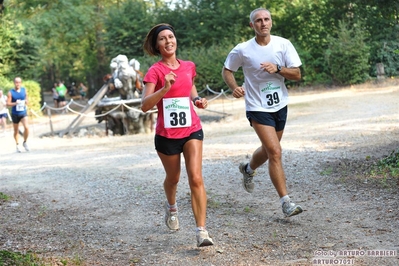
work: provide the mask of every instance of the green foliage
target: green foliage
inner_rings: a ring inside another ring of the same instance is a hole
[[[17,41],[19,34],[20,29],[20,25],[16,25],[11,21],[12,17],[8,15],[3,15],[5,16],[0,16],[0,76],[7,77],[13,72],[17,64],[16,61],[18,51],[17,46],[18,46]]]
[[[326,73],[327,69],[325,60],[324,56],[317,56],[310,51],[303,48],[294,44],[302,62],[301,71],[302,77],[302,81],[303,85],[322,84],[329,84],[332,82],[330,76]],[[287,80],[287,84],[292,83],[297,84],[297,82],[288,82]]]
[[[208,84],[212,90],[221,91],[221,89],[227,90],[228,88],[225,84],[222,78],[221,74],[224,62],[226,58],[228,52],[233,48],[233,44],[227,45],[214,45],[207,48],[201,47],[180,51],[179,58],[192,61],[196,64],[197,70],[197,76],[195,81],[196,85],[198,91],[202,91]],[[243,83],[243,77],[242,72],[238,72],[236,76],[237,82]]]
[[[302,84],[309,85],[316,83],[330,83],[332,79],[341,84],[359,83],[366,79],[368,74],[375,76],[375,63],[383,63],[388,76],[399,75],[399,35],[398,22],[399,6],[388,0],[353,0],[349,2],[345,0],[287,0],[266,2],[262,0],[187,0],[173,1],[175,5],[169,5],[171,1],[151,0],[111,0],[64,0],[50,1],[38,0],[24,1],[10,0],[5,2],[6,9],[1,16],[0,39],[0,75],[9,78],[19,74],[25,78],[40,81],[42,87],[50,88],[55,80],[63,79],[67,83],[83,81],[91,89],[98,89],[102,84],[102,78],[109,70],[109,60],[119,54],[124,54],[131,58],[143,58],[146,66],[152,59],[145,57],[142,46],[145,35],[151,27],[160,22],[170,23],[175,27],[179,45],[179,51],[200,51],[198,59],[194,53],[190,53],[190,59],[198,64],[198,79],[200,86],[209,82],[220,90],[225,86],[218,74],[208,75],[212,70],[209,66],[201,68],[209,63],[202,55],[207,53],[200,49],[220,50],[220,54],[227,55],[231,46],[253,37],[253,31],[249,26],[249,13],[254,9],[262,6],[267,8],[272,12],[273,24],[272,34],[281,36],[290,40],[297,49],[303,64]],[[362,42],[358,42],[359,38],[353,39],[353,45],[335,46],[344,33],[333,33],[335,28],[340,28],[340,21],[347,21],[348,27],[356,37],[362,32]],[[367,43],[371,50],[355,46]],[[215,70],[222,60],[215,57]],[[339,62],[340,54],[344,51],[345,61]],[[330,45],[331,37],[335,45]],[[370,52],[370,57],[366,60],[366,55]],[[346,72],[347,68],[355,73]]]
[[[13,88],[14,85],[12,81],[7,78],[3,77],[5,76],[0,76],[0,89],[2,89],[5,96],[6,94],[7,96],[8,91],[12,88]]]
[[[399,75],[399,43],[395,40],[384,40],[373,43],[374,50],[372,59],[371,57],[372,62],[379,63],[383,63],[384,67],[385,75],[389,77],[391,76],[395,76]],[[376,64],[372,64],[371,73],[373,76],[377,76],[376,69]],[[396,31],[398,34],[397,40],[399,37],[399,25],[396,25]]]
[[[19,252],[13,252],[4,250],[0,250],[0,266],[14,265],[15,266],[40,266],[44,264],[37,262],[36,256],[35,255],[31,253],[23,254]]]
[[[31,80],[25,80],[27,81],[23,81],[23,85],[26,89],[28,93],[29,101],[29,108],[37,112],[40,110],[41,106],[41,89],[39,83],[35,81]]]
[[[36,113],[40,110],[41,106],[41,88],[38,82],[37,82],[33,80],[23,80],[22,88],[23,87],[25,87],[27,91],[29,100],[29,108],[36,112]],[[0,86],[3,90],[4,95],[7,95],[9,91],[13,88],[14,88],[14,84],[12,80],[7,79],[3,77],[0,77]]]
[[[107,48],[106,53],[109,58],[113,58],[120,54],[126,55],[129,59],[134,58],[143,54],[143,49],[142,47],[144,39],[147,33],[153,25],[153,16],[147,12],[148,6],[147,2],[129,0],[119,6],[115,6],[110,9],[104,21],[104,24],[107,30],[104,35],[104,44]]]
[[[378,161],[377,166],[376,172],[383,175],[386,174],[393,177],[399,177],[399,150],[395,151],[392,151],[391,154],[384,158]]]
[[[369,49],[364,40],[364,32],[362,26],[358,24],[349,25],[349,24],[341,20],[337,33],[336,31],[336,36],[328,36],[329,46],[326,52],[327,63],[330,69],[333,79],[341,85],[356,84],[366,81],[368,77],[369,63]]]
[[[7,195],[1,192],[0,193],[0,200],[7,201],[10,199],[10,196]]]

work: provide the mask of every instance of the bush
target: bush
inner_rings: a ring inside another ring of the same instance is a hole
[[[23,85],[26,89],[28,93],[29,101],[29,108],[37,113],[40,111],[41,105],[41,89],[39,83],[35,81],[29,80],[25,81],[23,81]]]
[[[27,81],[22,80],[22,86],[26,88],[28,94],[29,102],[29,108],[32,110],[37,113],[40,111],[41,105],[41,89],[39,83],[35,81],[31,80],[25,80]],[[0,77],[0,86],[3,90],[4,95],[7,95],[9,91],[13,88],[14,88],[14,82],[3,77]]]
[[[208,85],[212,90],[219,91],[224,90],[225,92],[228,88],[223,79],[221,74],[222,72],[223,65],[227,55],[233,47],[231,43],[230,45],[213,45],[208,48],[200,47],[193,48],[189,50],[185,50],[179,55],[179,59],[180,58],[193,61],[196,65],[197,69],[196,86],[198,91],[202,91]],[[238,72],[235,76],[238,84],[242,83],[244,81],[243,77],[242,72]]]
[[[336,37],[329,36],[329,47],[326,52],[326,57],[328,65],[334,80],[341,85],[346,85],[363,83],[367,80],[370,67],[368,62],[370,54],[370,49],[365,42],[364,32],[361,26],[355,24],[351,27],[346,23],[341,21],[339,24],[339,28]]]

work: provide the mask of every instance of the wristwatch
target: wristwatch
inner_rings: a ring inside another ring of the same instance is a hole
[[[274,73],[279,73],[282,69],[282,68],[279,64],[275,65],[277,66],[277,71]]]

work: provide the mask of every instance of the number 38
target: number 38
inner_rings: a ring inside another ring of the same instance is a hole
[[[182,126],[186,125],[187,122],[186,117],[186,113],[184,112],[176,113],[178,112],[171,112],[170,114],[171,120],[170,122],[172,126],[178,126],[178,125]]]

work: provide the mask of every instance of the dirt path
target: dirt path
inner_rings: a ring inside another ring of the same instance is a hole
[[[259,167],[254,194],[248,194],[242,189],[238,167],[239,162],[246,160],[260,144],[245,118],[243,101],[226,99],[211,102],[210,111],[200,111],[205,134],[203,171],[208,195],[208,228],[216,243],[214,247],[199,249],[195,246],[194,222],[190,205],[190,196],[184,166],[178,192],[179,214],[181,229],[176,233],[169,232],[163,222],[163,169],[154,150],[152,134],[117,137],[64,138],[32,138],[30,144],[32,152],[16,154],[11,136],[0,138],[2,163],[0,175],[0,191],[12,197],[8,202],[0,202],[0,249],[16,251],[34,251],[56,263],[57,258],[70,258],[70,265],[310,265],[324,258],[332,259],[330,254],[342,251],[368,251],[379,250],[397,252],[393,257],[356,254],[342,254],[334,259],[355,265],[398,265],[399,205],[398,187],[388,180],[371,181],[360,177],[363,163],[387,155],[399,147],[399,86],[391,86],[374,88],[357,87],[352,89],[317,92],[291,93],[288,124],[282,142],[284,164],[290,196],[306,209],[303,214],[287,219],[283,217],[277,195],[268,176],[266,166]],[[228,114],[221,121],[222,113]]]

